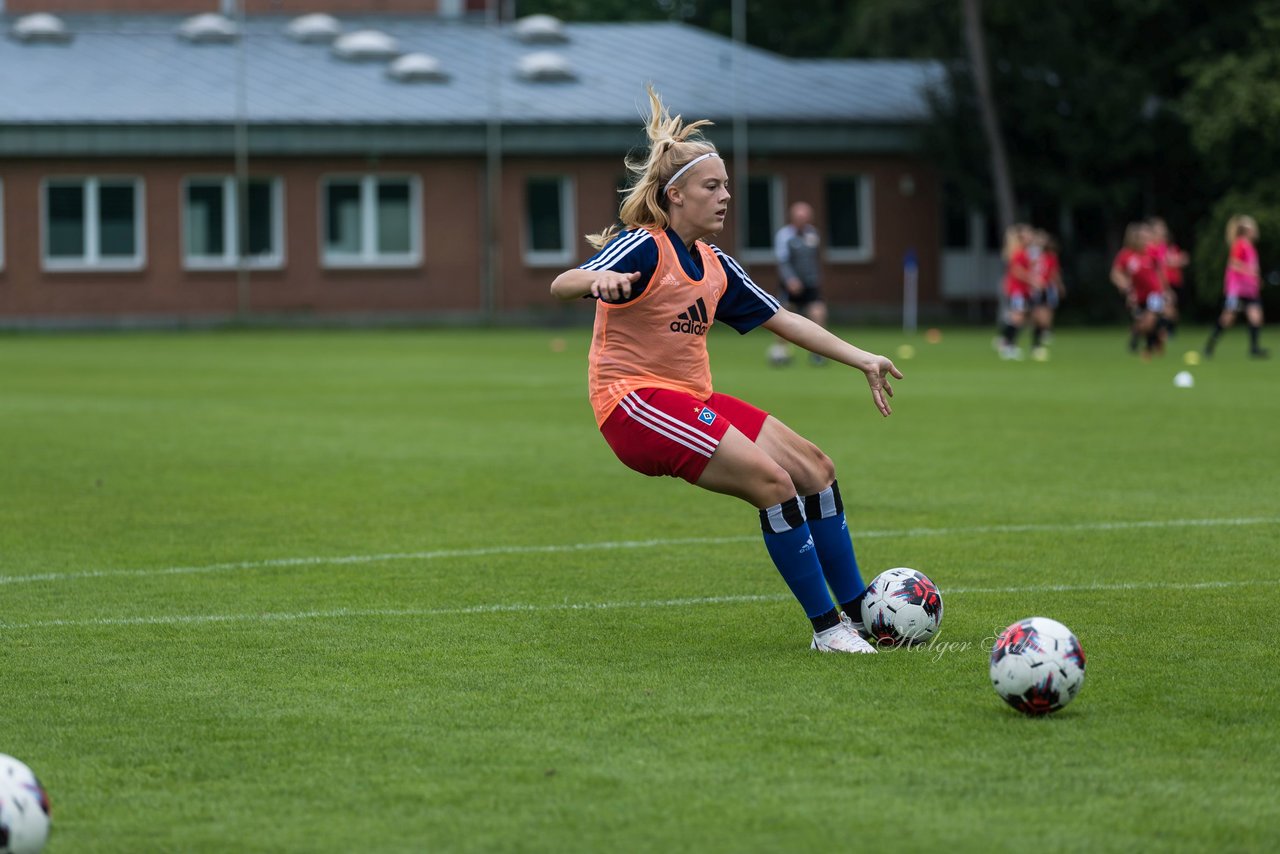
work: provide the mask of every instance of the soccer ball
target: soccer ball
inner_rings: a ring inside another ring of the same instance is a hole
[[[915,569],[900,567],[887,570],[876,577],[867,588],[861,607],[863,623],[877,644],[886,646],[913,645],[927,642],[939,629],[943,614],[942,598],[936,585],[924,574]]]
[[[50,830],[50,810],[48,796],[30,768],[20,761],[8,755],[0,754],[0,854],[36,854],[43,849]]]
[[[1085,673],[1085,654],[1076,636],[1063,624],[1045,617],[1031,617],[1010,625],[997,638],[990,659],[990,676],[995,690],[1006,702],[1023,713],[1034,716],[1047,714],[1061,709],[1075,697],[1083,684]]]

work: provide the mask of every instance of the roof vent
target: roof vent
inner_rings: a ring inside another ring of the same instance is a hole
[[[520,41],[531,44],[551,44],[564,43],[569,40],[561,21],[553,16],[542,14],[536,14],[522,18],[516,22],[514,29],[515,35]]]
[[[366,61],[380,61],[394,58],[401,53],[397,40],[388,34],[376,30],[366,29],[343,34],[334,40],[332,50],[335,55],[342,59],[355,62]]]
[[[204,13],[187,18],[179,28],[178,33],[179,37],[189,42],[200,44],[226,43],[235,41],[239,34],[235,23],[225,16],[215,13]]]
[[[327,44],[333,42],[342,32],[341,24],[335,17],[322,13],[315,13],[300,16],[292,20],[286,28],[286,34],[297,42]]]
[[[425,82],[446,82],[450,76],[445,72],[441,63],[436,57],[421,53],[409,53],[399,57],[389,64],[387,74],[395,80],[408,83]]]
[[[532,82],[562,82],[576,80],[576,75],[569,61],[561,54],[551,51],[542,51],[525,55],[519,59],[517,67],[518,76],[524,80]]]
[[[23,43],[65,43],[71,41],[71,35],[60,18],[48,13],[36,13],[23,16],[15,21],[10,30],[12,37]]]

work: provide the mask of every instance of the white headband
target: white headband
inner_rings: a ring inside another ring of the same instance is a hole
[[[678,170],[666,183],[663,189],[664,195],[679,178],[687,171],[696,164],[711,157],[718,157],[717,152],[712,151],[703,154],[691,160]]]

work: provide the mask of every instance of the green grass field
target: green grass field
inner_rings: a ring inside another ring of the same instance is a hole
[[[600,440],[585,400],[586,331],[247,332],[0,337],[0,582],[4,693],[0,751],[23,758],[44,780],[55,806],[50,851],[881,851],[1273,851],[1280,847],[1276,615],[1280,594],[1280,364],[1245,360],[1245,333],[1234,329],[1188,390],[1171,381],[1203,330],[1187,330],[1164,359],[1147,364],[1125,354],[1123,329],[1060,332],[1049,363],[997,361],[987,331],[948,330],[938,345],[882,330],[844,330],[857,344],[891,353],[905,340],[915,346],[888,420],[876,414],[860,375],[838,366],[766,368],[767,336],[712,332],[717,389],[750,398],[817,442],[834,458],[865,576],[902,564],[926,571],[944,591],[946,618],[934,647],[864,656],[822,656],[808,651],[809,625],[765,556],[755,510],[732,499],[629,472]],[[1024,719],[994,695],[986,670],[991,638],[1010,621],[1040,613],[1068,624],[1089,654],[1086,684],[1073,704],[1049,719]]]

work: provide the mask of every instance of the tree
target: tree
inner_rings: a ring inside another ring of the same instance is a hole
[[[963,0],[963,28],[970,69],[994,182],[994,191],[999,228],[1002,233],[1015,223],[1015,197],[1003,135],[1000,125],[997,107],[991,86],[981,9],[981,0]]]
[[[1235,49],[1190,63],[1190,84],[1177,105],[1204,168],[1222,192],[1204,220],[1193,254],[1198,294],[1205,303],[1216,305],[1221,295],[1222,272],[1226,256],[1224,227],[1228,217],[1245,212],[1258,220],[1261,236],[1258,247],[1263,263],[1277,264],[1276,252],[1280,250],[1280,152],[1275,141],[1280,139],[1280,1],[1258,5],[1254,22]]]

